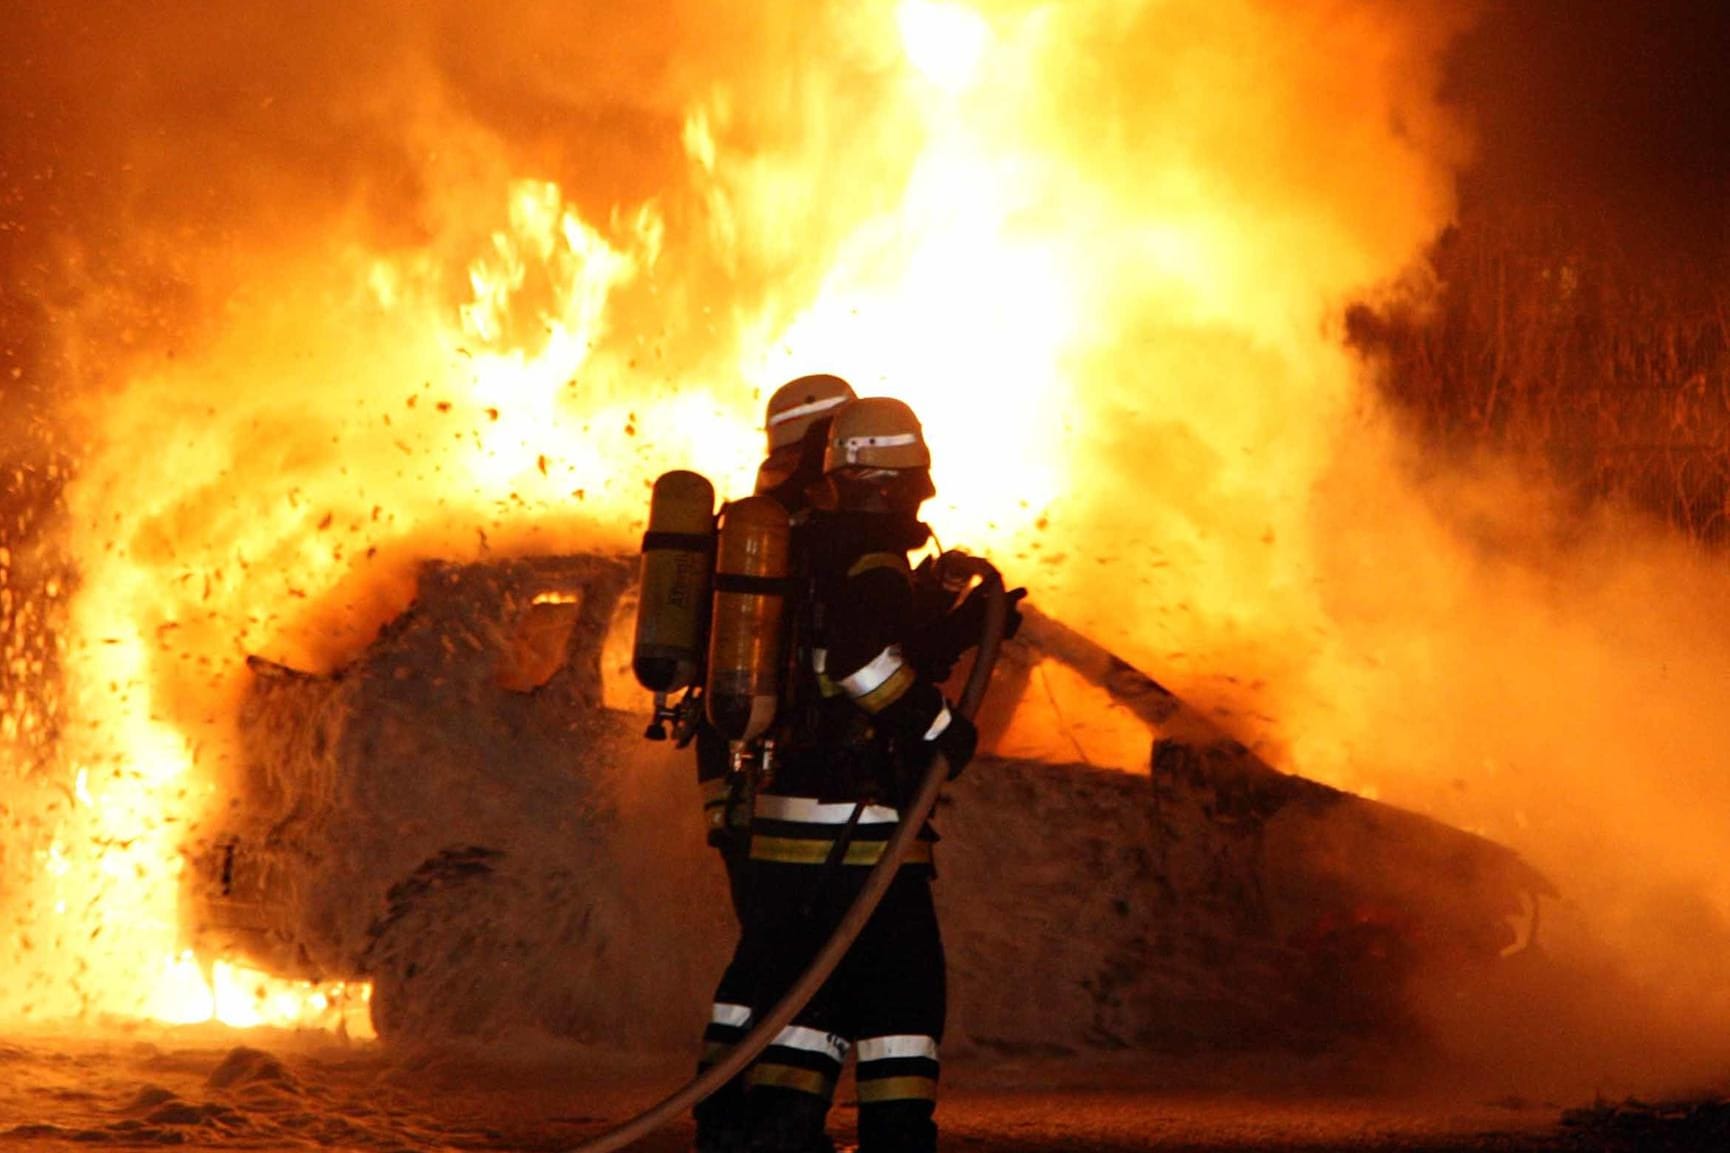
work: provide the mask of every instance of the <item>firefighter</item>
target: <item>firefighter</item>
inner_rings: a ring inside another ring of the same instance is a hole
[[[842,378],[828,374],[812,374],[793,379],[776,390],[765,406],[766,456],[757,474],[755,492],[777,498],[798,525],[809,511],[811,490],[822,482],[826,436],[836,411],[856,397],[852,387]],[[697,769],[709,844],[718,850],[725,864],[735,916],[742,918],[744,860],[749,830],[744,827],[738,781],[729,779],[730,757],[726,740],[707,721],[700,723],[696,733]]]
[[[800,591],[792,611],[791,652],[774,724],[775,768],[759,785],[750,822],[744,922],[736,953],[720,981],[705,1038],[705,1061],[715,1061],[791,986],[844,915],[898,823],[899,812],[939,751],[957,773],[972,756],[977,733],[903,652],[918,626],[909,552],[922,546],[930,533],[917,518],[918,506],[934,493],[921,426],[905,403],[872,397],[840,406],[826,437],[821,498],[795,538]],[[860,1153],[915,1153],[936,1148],[934,1114],[945,1003],[945,965],[931,892],[933,831],[926,827],[861,935],[823,988],[734,1086],[697,1107],[698,1150],[802,1153],[832,1149],[824,1125],[838,1075],[849,1049],[857,1062]]]

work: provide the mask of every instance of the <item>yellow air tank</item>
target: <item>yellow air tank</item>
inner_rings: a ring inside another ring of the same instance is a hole
[[[784,507],[770,496],[756,495],[725,505],[721,517],[708,661],[707,712],[712,725],[730,741],[750,741],[762,735],[772,722],[777,706],[782,658],[782,633],[789,560],[790,519]]]
[[[639,682],[653,693],[670,694],[695,683],[701,673],[716,541],[713,485],[700,474],[681,470],[664,473],[653,485],[647,530],[642,543],[638,610],[632,668]]]

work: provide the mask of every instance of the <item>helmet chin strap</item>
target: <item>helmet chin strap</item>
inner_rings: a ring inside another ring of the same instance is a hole
[[[845,511],[887,515],[894,511],[887,495],[880,489],[867,489],[863,490],[842,491],[840,510]]]

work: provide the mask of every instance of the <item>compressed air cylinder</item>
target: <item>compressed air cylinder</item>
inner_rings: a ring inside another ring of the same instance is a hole
[[[647,530],[642,543],[638,610],[633,657],[633,672],[644,687],[656,693],[673,693],[696,682],[702,668],[716,540],[713,485],[698,473],[680,470],[664,473],[653,485]]]
[[[721,516],[708,660],[707,711],[712,725],[730,741],[750,741],[767,731],[776,711],[782,660],[782,632],[789,559],[790,520],[785,508],[770,496],[756,495],[726,505]]]

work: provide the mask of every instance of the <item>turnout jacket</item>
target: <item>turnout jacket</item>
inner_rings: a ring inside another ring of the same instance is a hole
[[[920,672],[913,655],[919,635],[937,627],[928,599],[917,596],[907,554],[926,539],[926,528],[910,518],[880,514],[819,512],[808,514],[794,532],[794,551],[801,569],[788,608],[791,635],[781,700],[774,729],[775,751],[772,773],[760,783],[751,821],[751,858],[820,865],[858,803],[865,803],[844,859],[847,864],[872,865],[936,752],[943,751],[957,771],[973,753],[974,727],[950,709],[938,686]],[[699,764],[711,829],[725,829],[738,792],[725,781],[726,759],[718,747],[705,753],[699,740]],[[913,856],[914,864],[929,860],[929,828]]]
[[[878,514],[828,513],[809,519],[798,541],[805,568],[806,591],[796,613],[787,689],[779,722],[778,766],[767,791],[773,794],[808,796],[824,801],[870,801],[897,807],[922,775],[943,736],[956,722],[938,687],[922,675],[908,653],[915,631],[936,623],[919,620],[907,552],[922,543],[927,531],[915,521]]]

